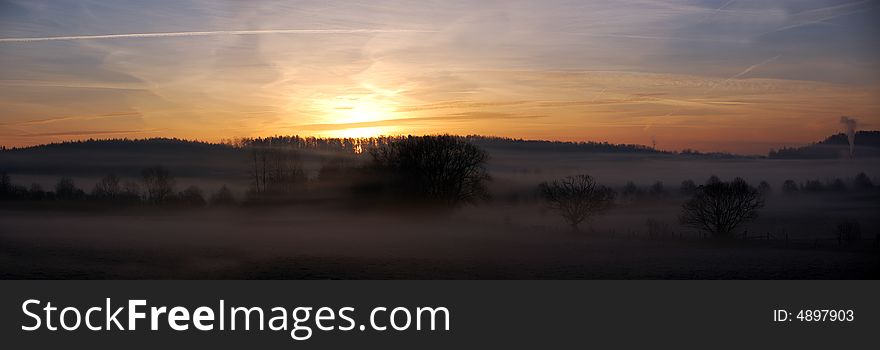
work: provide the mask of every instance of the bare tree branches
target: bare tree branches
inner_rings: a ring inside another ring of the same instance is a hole
[[[739,225],[756,218],[759,210],[764,206],[763,195],[755,188],[751,186],[744,180],[737,177],[733,182],[710,181],[706,184],[698,187],[693,197],[683,204],[680,220],[682,224],[707,232],[719,238],[732,238],[734,229]]]
[[[541,183],[539,189],[541,196],[549,203],[549,207],[558,212],[576,231],[579,225],[597,213],[606,210],[612,206],[616,194],[612,189],[596,183],[590,175],[576,175],[553,181]]]
[[[398,191],[429,201],[454,205],[472,201],[485,197],[487,193],[485,183],[489,178],[484,166],[488,158],[488,154],[460,137],[446,135],[440,136],[410,136],[371,148],[370,152],[374,167],[386,171],[393,177],[394,184],[398,186]]]

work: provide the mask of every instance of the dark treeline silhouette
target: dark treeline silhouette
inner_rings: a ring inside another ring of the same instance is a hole
[[[827,137],[822,141],[801,147],[785,148],[770,151],[767,157],[775,159],[827,159],[848,158],[850,155],[849,140],[845,132]],[[854,142],[855,150],[853,156],[857,158],[860,157],[876,157],[880,156],[880,131],[860,131],[855,133]]]
[[[799,183],[794,180],[790,179],[785,180],[782,185],[782,191],[784,194],[811,193],[838,193],[850,191],[862,191],[874,189],[875,185],[869,176],[865,173],[861,172],[851,179],[844,179],[838,178],[821,180],[819,179],[809,179]]]
[[[18,152],[62,150],[102,151],[110,149],[122,152],[137,152],[150,151],[158,153],[187,151],[192,152],[205,151],[224,152],[248,149],[252,147],[281,147],[290,149],[350,153],[356,154],[367,153],[369,149],[378,147],[404,139],[410,136],[385,136],[362,138],[337,138],[305,137],[296,135],[226,139],[216,143],[175,138],[119,139],[91,139],[75,141],[67,141],[34,146],[5,148],[0,151]],[[537,140],[475,135],[453,136],[486,150],[522,150],[532,152],[575,152],[598,153],[622,153],[656,155],[678,155],[692,157],[731,158],[755,158],[751,156],[743,156],[721,152],[702,152],[690,149],[686,149],[679,152],[658,150],[650,146],[634,144],[617,144],[606,142],[585,141],[581,142]]]
[[[143,169],[141,178],[125,180],[114,174],[109,174],[98,181],[90,192],[83,190],[69,177],[61,177],[50,191],[46,191],[41,185],[34,183],[30,187],[14,184],[10,176],[5,172],[0,172],[0,201],[20,201],[70,203],[86,202],[106,207],[128,207],[136,205],[184,207],[202,207],[208,205],[225,206],[237,203],[233,194],[225,184],[207,200],[202,189],[193,185],[179,192],[175,192],[175,179],[169,170],[160,165]]]
[[[485,167],[488,157],[487,153],[464,138],[449,135],[439,136],[411,136],[399,138],[369,148],[370,161],[365,169],[371,177],[373,193],[379,192],[401,199],[428,203],[454,206],[487,198],[486,182],[490,179]]]

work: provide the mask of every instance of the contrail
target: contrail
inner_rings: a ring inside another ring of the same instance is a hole
[[[744,75],[749,73],[755,69],[756,69],[762,66],[770,63],[780,58],[781,54],[771,58],[767,60],[757,64],[755,64],[749,67],[743,71],[727,79],[729,82],[729,80],[738,78]]]
[[[429,33],[435,31],[400,29],[275,29],[273,30],[239,30],[205,31],[169,32],[145,33],[136,33],[93,35],[38,37],[6,38],[0,38],[0,43],[20,43],[50,41],[98,40],[105,39],[136,38],[190,37],[195,36],[247,35],[278,34],[366,34],[389,33]]]

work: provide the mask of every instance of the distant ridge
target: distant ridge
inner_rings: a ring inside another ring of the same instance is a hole
[[[769,158],[778,159],[834,159],[849,158],[849,142],[845,133],[841,133],[832,135],[819,142],[800,147],[784,148],[777,150],[771,150],[768,155]],[[860,131],[855,134],[855,148],[853,156],[856,158],[865,157],[880,157],[880,131]]]
[[[9,152],[78,151],[96,150],[120,152],[134,152],[149,151],[159,153],[178,151],[194,151],[205,150],[218,151],[242,148],[255,145],[260,146],[265,145],[288,146],[296,149],[351,152],[372,145],[384,143],[400,137],[398,136],[363,138],[326,138],[291,136],[273,136],[257,138],[243,138],[218,142],[214,143],[173,138],[121,139],[92,139],[77,141],[67,141],[26,147],[5,149]],[[580,142],[536,140],[528,140],[489,136],[469,135],[461,137],[481,147],[489,149],[525,150],[532,151],[620,153],[673,154],[674,152],[656,150],[648,146],[632,144],[616,144],[590,141]],[[694,151],[686,151],[685,154],[704,154]]]

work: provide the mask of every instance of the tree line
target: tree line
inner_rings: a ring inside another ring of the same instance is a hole
[[[179,192],[175,190],[175,178],[167,168],[160,166],[155,166],[142,169],[139,179],[124,179],[114,174],[109,174],[100,179],[89,192],[77,186],[73,179],[66,177],[61,177],[51,189],[44,189],[39,183],[33,183],[29,187],[13,183],[9,175],[5,172],[0,172],[0,200],[60,201],[58,202],[89,201],[111,205],[133,205],[137,204],[183,206],[190,207],[202,207],[208,205],[222,206],[235,204],[236,200],[231,190],[225,185],[216,191],[207,196],[203,190],[195,185],[189,186]]]

